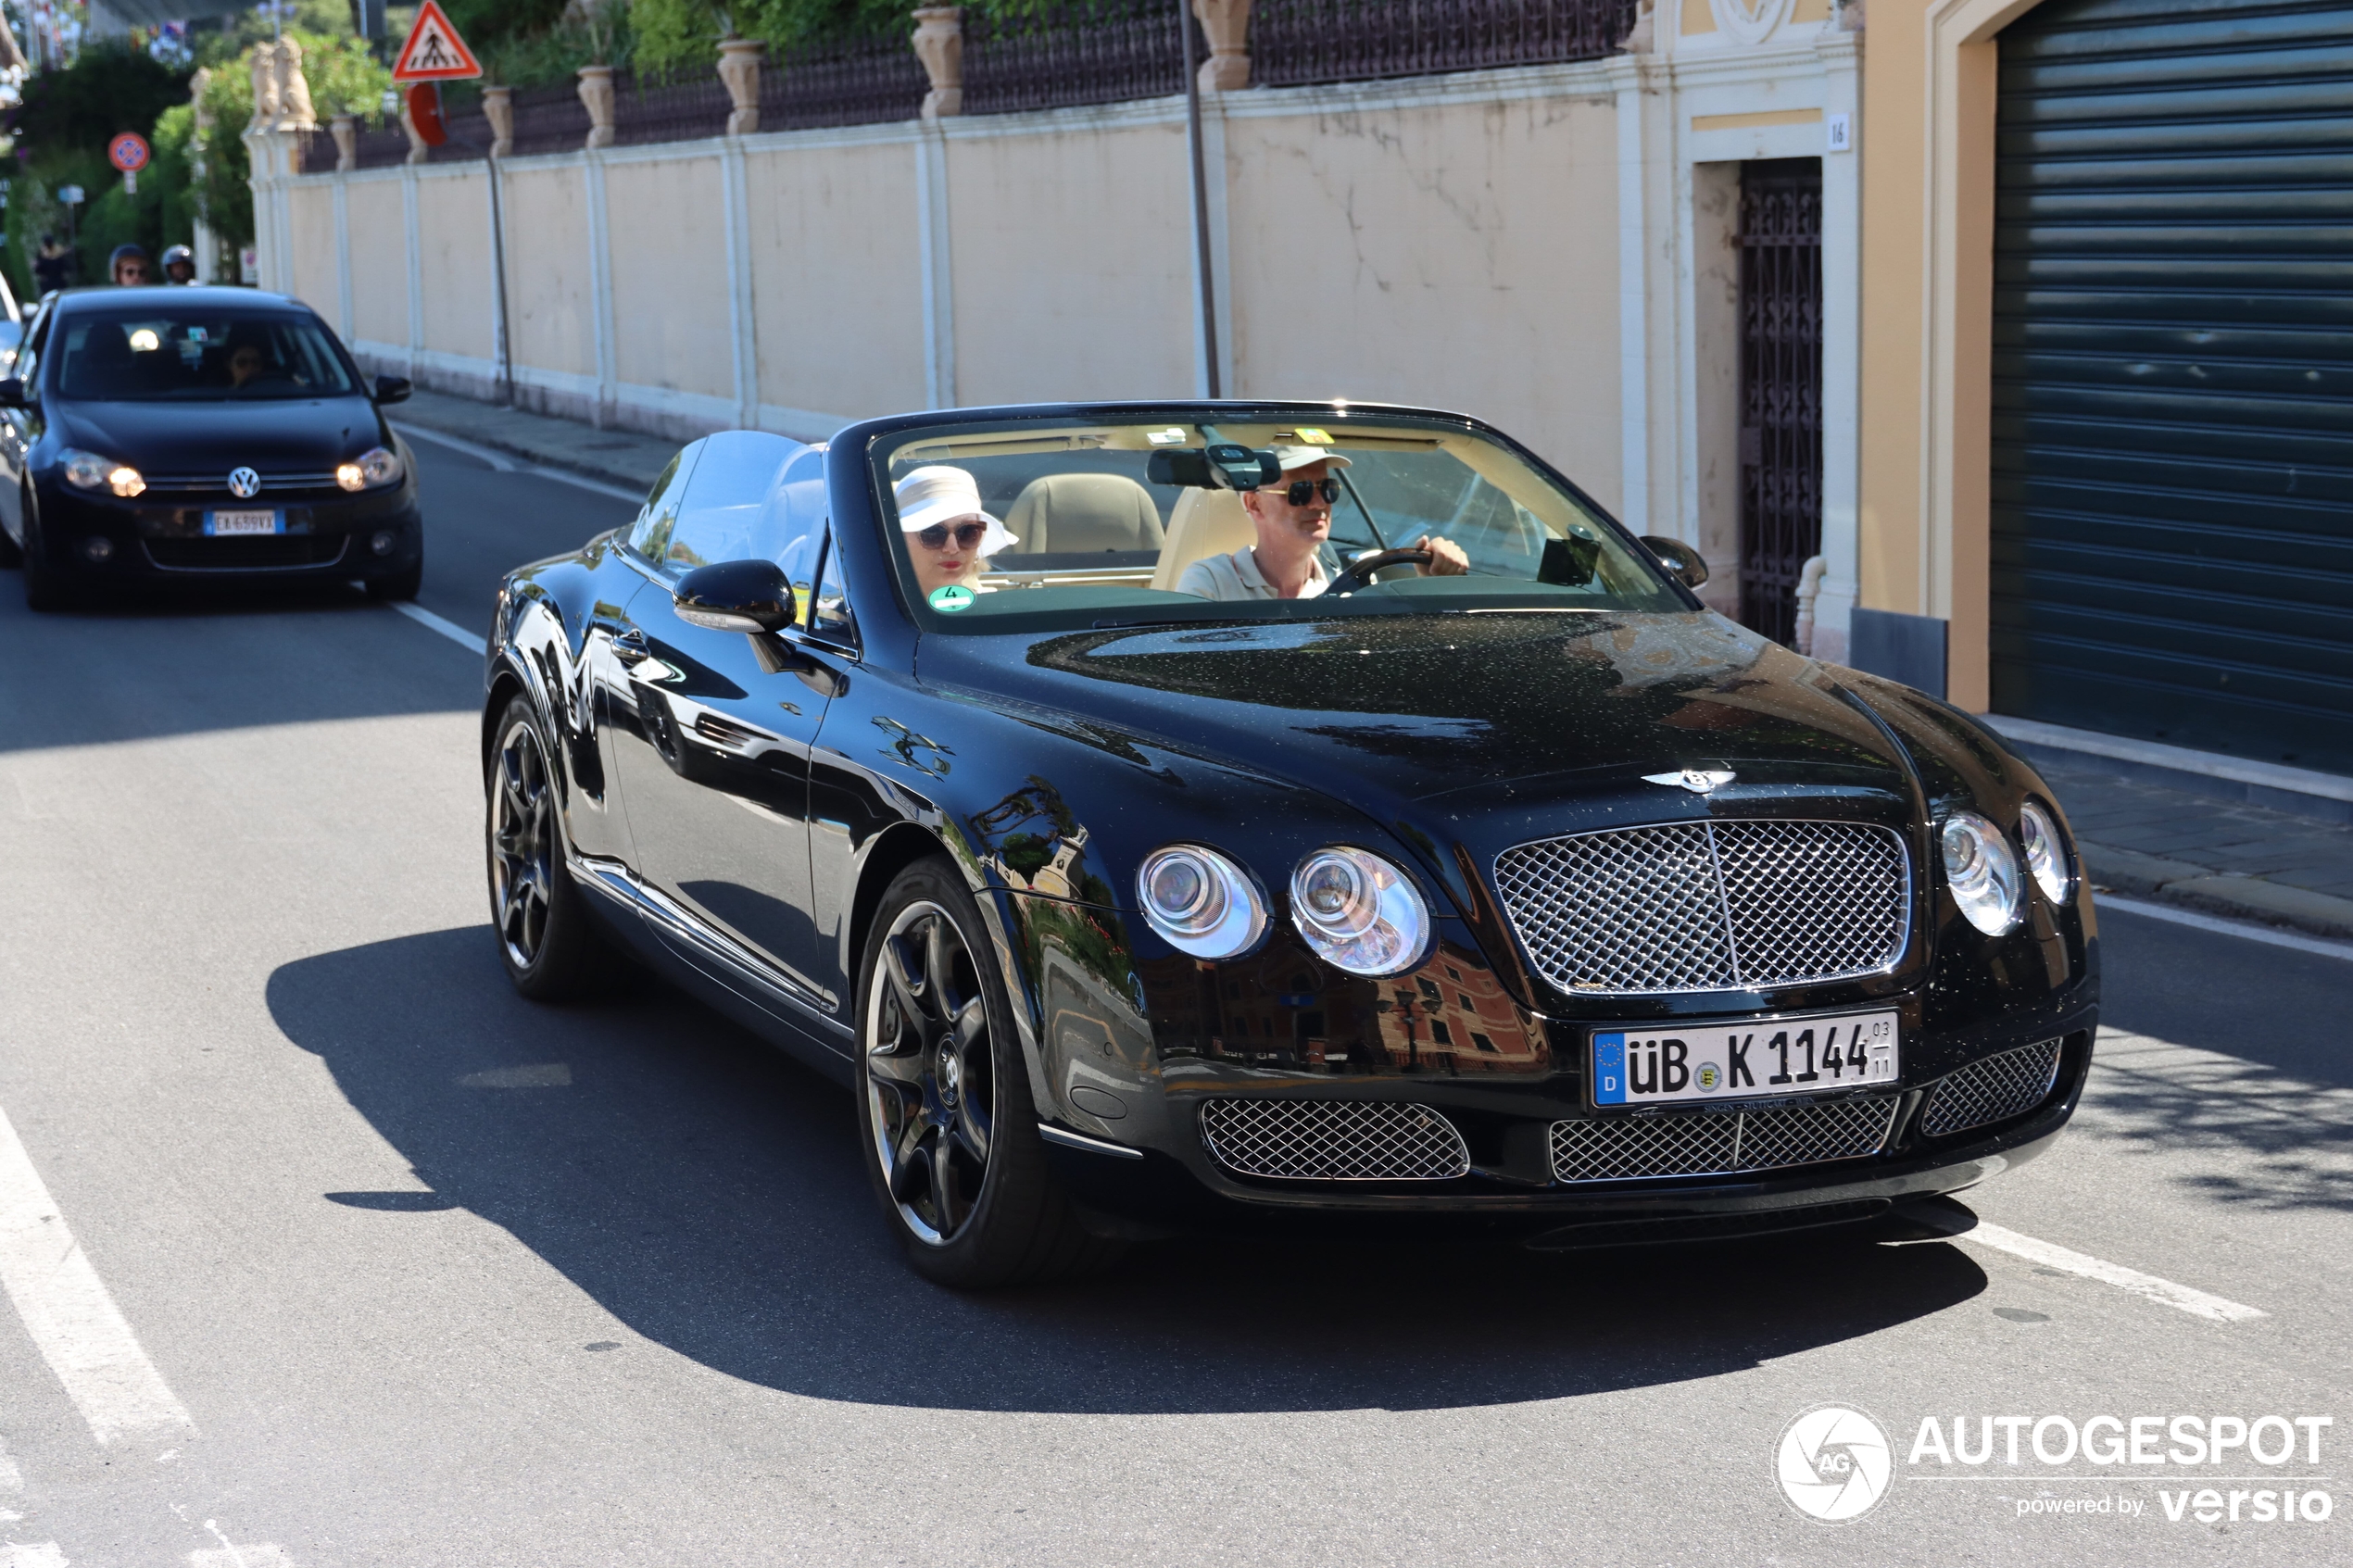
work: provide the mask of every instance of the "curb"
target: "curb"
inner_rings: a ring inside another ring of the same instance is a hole
[[[2334,937],[2353,936],[2353,900],[2252,877],[2217,873],[2209,868],[2081,840],[2077,843],[2096,890],[2107,889],[2170,903],[2208,913]]]

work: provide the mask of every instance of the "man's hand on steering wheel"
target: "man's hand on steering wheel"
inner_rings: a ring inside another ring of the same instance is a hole
[[[1331,579],[1325,595],[1345,596],[1369,585],[1377,572],[1396,566],[1412,564],[1419,575],[1459,575],[1467,573],[1467,557],[1461,547],[1447,540],[1428,535],[1412,546],[1380,551],[1361,558]]]
[[[1463,575],[1468,572],[1467,554],[1451,540],[1426,534],[1410,548],[1428,553],[1428,560],[1417,567],[1418,574],[1428,576]]]

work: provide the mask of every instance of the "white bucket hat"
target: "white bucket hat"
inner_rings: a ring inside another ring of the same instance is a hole
[[[977,517],[988,525],[976,554],[985,558],[1020,542],[998,519],[983,508],[976,482],[967,470],[941,464],[914,469],[894,484],[900,529],[910,534],[961,518]]]

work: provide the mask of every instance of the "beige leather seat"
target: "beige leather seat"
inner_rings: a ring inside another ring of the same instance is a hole
[[[1158,507],[1149,489],[1122,474],[1064,473],[1042,476],[1024,487],[1005,518],[1006,528],[1020,539],[1019,555],[1158,550],[1163,546],[1164,532]]]
[[[1161,557],[1151,585],[1155,590],[1175,591],[1184,570],[1195,561],[1216,554],[1229,554],[1256,542],[1255,527],[1236,491],[1187,488],[1173,508]]]

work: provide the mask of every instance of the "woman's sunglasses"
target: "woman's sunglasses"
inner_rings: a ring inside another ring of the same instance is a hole
[[[1281,493],[1291,507],[1306,507],[1318,494],[1327,505],[1335,505],[1342,490],[1340,482],[1336,477],[1327,477],[1320,480],[1299,480],[1291,482]]]
[[[966,522],[951,530],[947,524],[936,524],[917,532],[912,536],[927,549],[937,552],[948,548],[951,534],[958,547],[969,550],[975,546],[987,533],[987,524],[980,522]]]

